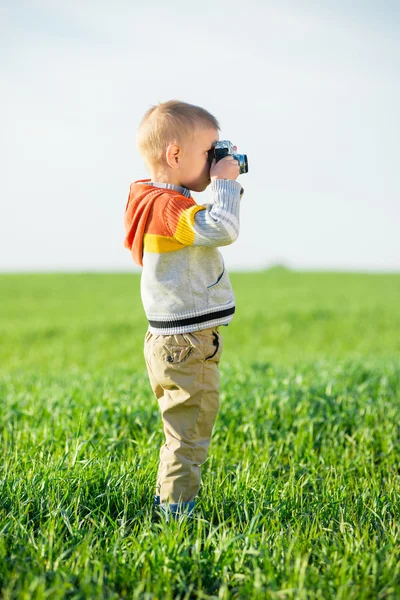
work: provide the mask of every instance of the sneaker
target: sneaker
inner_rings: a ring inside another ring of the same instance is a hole
[[[176,521],[186,519],[184,520],[193,521],[195,504],[196,504],[194,500],[193,501],[176,503],[168,503],[170,504],[160,502],[160,496],[156,495],[154,497],[154,512],[161,514],[165,517],[167,523],[174,519]]]

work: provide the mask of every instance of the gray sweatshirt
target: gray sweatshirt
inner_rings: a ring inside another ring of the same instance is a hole
[[[210,204],[197,205],[187,188],[167,183],[153,182],[148,179],[135,181],[131,185],[124,220],[127,234],[123,245],[131,250],[134,260],[143,267],[141,279],[141,297],[151,332],[155,334],[172,334],[189,332],[220,325],[226,325],[232,320],[235,310],[235,299],[231,283],[221,254],[217,247],[230,244],[237,239],[239,232],[239,210],[243,189],[237,180],[214,180],[211,184],[212,200]]]

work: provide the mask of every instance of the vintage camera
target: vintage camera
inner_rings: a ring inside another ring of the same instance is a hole
[[[226,140],[216,142],[216,143],[210,151],[210,163],[215,156],[217,162],[226,156],[230,155],[234,158],[239,162],[240,170],[240,174],[248,173],[248,162],[247,155],[243,154],[238,154],[234,152],[234,147],[232,143]]]

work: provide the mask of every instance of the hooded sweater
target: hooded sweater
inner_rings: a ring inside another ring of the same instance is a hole
[[[238,181],[218,179],[211,183],[212,200],[210,204],[197,205],[187,188],[170,184],[153,183],[148,178],[131,183],[124,218],[126,234],[124,246],[129,249],[135,262],[143,267],[141,277],[141,297],[151,333],[162,335],[184,333],[227,324],[232,320],[235,310],[235,299],[230,280],[221,254],[217,247],[230,244],[237,239],[239,231],[239,208],[243,190]]]

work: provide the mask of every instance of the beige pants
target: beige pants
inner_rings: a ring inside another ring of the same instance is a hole
[[[161,447],[156,487],[156,493],[160,498],[160,503],[176,503],[193,501],[200,488],[201,478],[200,466],[205,462],[212,435],[213,428],[219,408],[219,374],[218,365],[223,347],[222,337],[217,327],[189,333],[169,335],[154,335],[148,330],[145,337],[144,353],[151,385],[160,407],[166,443]]]

